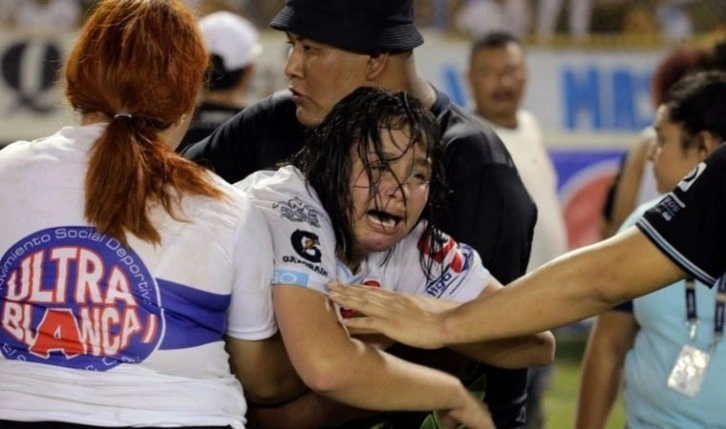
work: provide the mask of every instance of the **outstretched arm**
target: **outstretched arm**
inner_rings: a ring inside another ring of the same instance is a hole
[[[623,301],[646,294],[685,277],[685,272],[656,247],[634,226],[612,238],[564,255],[490,295],[476,299],[444,313],[437,314],[420,308],[409,297],[354,287],[332,286],[331,298],[343,306],[354,309],[369,316],[344,320],[347,326],[380,332],[403,343],[422,348],[438,348],[443,346],[526,335],[564,325],[600,313]]]
[[[551,332],[546,331],[517,337],[458,344],[451,344],[450,348],[474,360],[501,368],[512,369],[546,365],[553,362],[555,349],[555,339]],[[483,299],[501,289],[502,285],[493,277],[478,299]]]
[[[469,358],[486,364],[508,369],[514,369],[545,365],[550,363],[554,360],[555,342],[554,335],[547,331],[534,334],[511,338],[492,340],[463,344],[451,344],[451,349]],[[439,314],[457,307],[463,303],[419,295],[407,295],[411,300],[422,309],[428,312]],[[480,296],[485,297],[503,287],[496,279],[492,278]],[[349,331],[352,334],[366,334],[366,330],[357,330],[351,327]]]

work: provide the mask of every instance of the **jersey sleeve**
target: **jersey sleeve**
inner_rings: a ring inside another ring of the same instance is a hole
[[[272,240],[264,218],[254,205],[247,200],[243,207],[242,220],[236,233],[234,257],[235,275],[235,282],[228,314],[227,335],[240,340],[258,340],[270,337],[278,331],[274,315],[271,297],[271,280],[273,276]]]
[[[274,266],[272,284],[290,284],[313,289],[322,293],[327,293],[326,283],[336,275],[335,237],[328,217],[319,203],[307,190],[302,178],[296,178],[292,169],[278,171],[268,182],[256,180],[267,173],[256,173],[246,180],[235,185],[251,194],[256,206],[260,209],[265,219],[271,235]]]
[[[678,184],[676,188],[645,214],[637,223],[637,227],[664,253],[684,270],[707,285],[712,285],[726,272],[726,259],[723,248],[726,238],[726,147],[722,146],[708,158],[697,166]]]
[[[427,226],[422,223],[415,228],[403,242],[395,249],[389,265],[398,269],[397,278],[385,281],[395,287],[395,291],[461,302],[469,301],[477,297],[484,290],[490,279],[490,274],[484,267],[478,254],[472,247],[458,242],[443,232],[435,232],[435,239],[438,244],[434,250],[426,238]]]

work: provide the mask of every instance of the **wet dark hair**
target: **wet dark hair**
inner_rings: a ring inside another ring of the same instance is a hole
[[[403,92],[391,92],[380,89],[364,87],[354,91],[339,102],[326,117],[321,124],[309,132],[303,149],[294,156],[291,163],[303,173],[308,185],[315,190],[332,222],[336,240],[336,251],[340,256],[350,260],[353,255],[353,236],[352,224],[354,212],[350,187],[354,149],[363,162],[365,170],[369,177],[373,177],[371,153],[385,160],[382,134],[391,130],[407,128],[410,132],[410,139],[406,150],[417,145],[423,148],[432,165],[428,199],[421,218],[428,219],[429,225],[420,244],[431,249],[431,254],[435,254],[441,247],[437,218],[444,206],[445,188],[443,169],[443,148],[440,131],[435,117],[419,100]],[[431,275],[430,263],[423,266],[427,275]],[[375,184],[369,188],[372,196],[376,191]],[[399,181],[398,187],[405,186]]]
[[[673,86],[667,94],[664,102],[668,110],[668,117],[671,122],[681,125],[684,134],[681,140],[682,148],[685,150],[698,143],[692,138],[702,131],[708,131],[714,136],[723,140],[726,136],[726,83],[726,73],[718,71],[711,71],[707,72],[700,72],[686,77]]]

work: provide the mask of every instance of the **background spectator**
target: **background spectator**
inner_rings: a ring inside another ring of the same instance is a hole
[[[509,33],[491,33],[474,43],[471,51],[468,78],[476,104],[475,113],[488,122],[502,140],[513,159],[524,185],[537,206],[538,215],[533,237],[531,254],[527,271],[532,270],[567,251],[567,237],[562,210],[557,193],[557,176],[547,151],[538,121],[532,114],[521,107],[528,74],[525,55],[519,40]],[[529,374],[527,413],[527,428],[543,428],[544,416],[541,406],[542,393],[547,386],[552,366],[531,368]]]
[[[603,239],[611,236],[617,231],[624,220],[640,205],[658,196],[650,164],[646,161],[656,134],[650,125],[641,132],[639,138],[624,156],[620,169],[611,187],[603,210],[601,228]],[[662,103],[666,93],[674,84],[687,74],[698,70],[703,67],[706,56],[706,51],[693,47],[681,47],[668,52],[661,60],[654,73],[651,85],[651,98],[654,110]],[[712,54],[711,61],[717,61],[718,56]]]
[[[210,66],[207,83],[201,94],[201,104],[197,107],[189,129],[182,142],[179,149],[204,138],[220,125],[247,106],[249,86],[254,73],[254,61],[262,51],[257,30],[249,21],[231,12],[219,11],[206,16],[200,20],[199,25],[207,48],[210,54]]]
[[[717,288],[708,288],[699,282],[681,281],[663,289],[628,302],[599,315],[589,339],[583,365],[576,429],[596,429],[605,428],[615,398],[624,379],[624,394],[628,429],[659,428],[725,428],[720,406],[723,402],[726,379],[726,353],[716,342],[721,339],[714,329]],[[723,118],[726,114],[726,73],[712,73],[689,76],[675,85],[658,109],[656,122],[657,142],[649,157],[653,164],[658,190],[664,193],[671,191],[685,176],[723,142],[726,129]],[[654,200],[640,206],[624,223],[621,231],[631,226],[650,208],[659,201]],[[689,366],[682,358],[698,358],[697,353],[709,355],[708,369]],[[691,371],[687,377],[679,376],[677,370],[679,364]],[[713,199],[723,197],[714,193]]]

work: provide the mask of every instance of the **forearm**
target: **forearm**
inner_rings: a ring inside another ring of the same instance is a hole
[[[347,357],[336,359],[337,365],[327,369],[328,383],[320,383],[312,388],[322,395],[334,400],[352,406],[372,410],[396,410],[423,411],[452,408],[458,403],[465,389],[456,377],[437,370],[403,360],[352,339],[356,349],[343,352]]]
[[[520,336],[543,331],[600,313],[625,300],[640,296],[683,278],[686,274],[661,252],[638,230],[632,228],[605,241],[565,255],[514,282],[510,285],[486,297],[471,301],[441,315],[436,336],[446,345]]]
[[[554,360],[555,340],[553,335],[549,331],[520,337],[452,345],[450,348],[460,354],[481,363],[507,369],[517,369],[550,364]],[[420,306],[432,312],[441,313],[462,305],[457,302],[420,296],[416,296]],[[490,294],[489,290],[499,290],[501,286],[498,281],[492,279],[482,297]]]
[[[486,341],[475,343],[451,345],[450,348],[463,355],[482,363],[506,369],[516,369],[547,365],[554,361],[555,340],[551,332],[547,331],[541,333],[520,337]]]
[[[536,271],[537,277],[533,278],[531,273],[512,284],[485,298],[479,298],[442,315],[438,336],[446,346],[457,344],[516,337],[557,327],[607,309],[611,304],[598,294],[588,294],[585,288],[568,278],[572,276],[573,269],[564,262],[555,262]],[[523,308],[527,317],[512,317],[512,315],[522,314]],[[481,326],[481,329],[471,330],[471,326]]]

